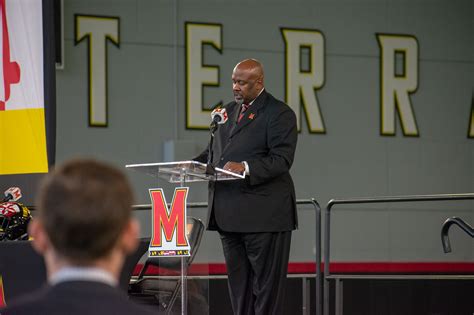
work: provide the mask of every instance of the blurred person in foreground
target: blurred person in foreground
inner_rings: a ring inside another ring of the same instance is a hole
[[[34,220],[29,224],[29,232],[33,239],[33,248],[44,257],[47,271],[48,283],[42,288],[13,302],[0,311],[1,315],[42,314],[152,314],[151,311],[129,301],[125,293],[118,288],[118,281],[126,256],[134,252],[138,245],[139,226],[137,221],[131,217],[131,208],[133,201],[132,190],[124,174],[116,168],[94,160],[76,159],[59,166],[44,178],[38,193],[37,205],[38,210]]]

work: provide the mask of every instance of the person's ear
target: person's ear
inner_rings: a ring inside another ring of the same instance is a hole
[[[121,246],[125,254],[129,254],[133,252],[137,249],[139,241],[138,238],[140,229],[138,221],[134,218],[131,218],[126,225],[123,230],[121,237]]]
[[[29,222],[28,227],[28,234],[32,239],[32,245],[36,252],[42,255],[48,250],[50,246],[50,242],[45,230],[44,226],[40,219],[34,219]]]

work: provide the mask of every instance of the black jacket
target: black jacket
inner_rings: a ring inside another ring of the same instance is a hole
[[[246,112],[241,121],[237,123],[240,107],[235,101],[225,105],[228,114],[229,120],[216,131],[213,147],[213,164],[218,167],[223,167],[227,161],[247,161],[251,175],[241,180],[213,182],[209,182],[209,200],[208,229],[215,230],[218,226],[222,231],[233,232],[266,232],[289,231],[297,228],[296,202],[294,185],[289,171],[293,162],[297,141],[296,115],[291,108],[268,93],[264,90],[256,99]],[[206,163],[209,151],[208,147],[195,160]]]
[[[53,286],[46,285],[39,290],[22,297],[8,305],[5,309],[0,309],[0,315],[58,315],[62,314],[75,315],[101,315],[105,314],[116,315],[144,314],[142,315],[155,314],[152,311],[135,304],[129,300],[125,293],[119,289],[100,282],[84,281],[66,281]]]

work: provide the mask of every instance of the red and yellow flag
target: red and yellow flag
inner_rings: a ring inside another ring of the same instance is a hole
[[[30,1],[0,0],[0,122],[0,175],[5,174],[39,173],[48,172],[48,162],[46,140],[44,100],[43,22],[42,18],[42,0]]]

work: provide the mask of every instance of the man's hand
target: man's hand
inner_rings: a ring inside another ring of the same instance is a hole
[[[224,165],[223,169],[234,173],[243,174],[245,173],[245,167],[243,163],[239,162],[235,162],[229,161]]]

